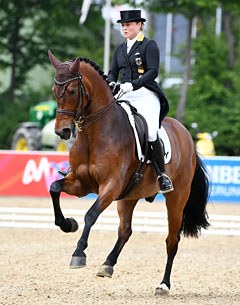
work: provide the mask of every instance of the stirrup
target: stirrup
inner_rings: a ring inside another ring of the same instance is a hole
[[[164,173],[160,173],[162,174],[158,176],[158,180],[160,189],[159,193],[165,194],[166,193],[170,192],[174,190],[173,185],[171,179]]]

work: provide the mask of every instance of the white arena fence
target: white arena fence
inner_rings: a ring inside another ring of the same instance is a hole
[[[0,227],[19,228],[53,229],[58,229],[58,227],[54,225],[54,220],[53,209],[43,208],[26,208],[4,207],[0,207]],[[146,232],[167,233],[167,217],[166,213],[157,212],[135,211],[133,217],[132,225],[133,227],[133,231]],[[209,215],[209,220],[211,227],[207,230],[202,230],[202,234],[215,235],[240,236],[240,216],[230,215]],[[113,231],[117,231],[118,227],[119,219],[116,211],[110,210],[102,213],[93,227],[92,230]],[[79,229],[83,228],[84,222],[84,217],[86,210],[66,209],[62,211],[66,217],[71,217],[75,218],[79,225]]]

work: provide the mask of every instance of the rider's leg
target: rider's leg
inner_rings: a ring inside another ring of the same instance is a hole
[[[131,92],[124,95],[124,99],[125,98],[130,101],[131,105],[135,107],[140,114],[144,117],[147,123],[148,127],[148,140],[150,143],[152,153],[151,153],[155,170],[157,172],[160,189],[162,193],[166,193],[172,191],[173,189],[172,183],[169,177],[165,173],[165,168],[163,152],[161,144],[158,139],[157,134],[159,127],[160,105],[158,96],[155,93],[144,87],[139,89]],[[148,101],[146,104],[146,100]]]
[[[171,191],[173,191],[173,187],[171,179],[166,175],[165,171],[164,154],[163,150],[162,145],[159,138],[157,137],[156,141],[150,142],[151,152],[151,156],[154,167],[156,172],[158,176],[158,180],[161,194],[162,193],[167,193]]]

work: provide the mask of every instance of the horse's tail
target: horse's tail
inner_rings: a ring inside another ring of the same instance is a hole
[[[210,192],[208,174],[206,169],[202,161],[196,152],[196,167],[192,183],[189,197],[183,212],[183,219],[181,231],[183,232],[184,236],[191,237],[198,237],[201,230],[201,228],[207,229],[210,225],[208,221],[208,216],[206,210],[206,204],[207,204]]]

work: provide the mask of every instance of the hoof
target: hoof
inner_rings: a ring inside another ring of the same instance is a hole
[[[72,258],[70,264],[70,268],[74,269],[78,268],[82,268],[86,266],[86,257],[82,256],[80,257],[76,256],[72,256]]]
[[[61,230],[66,233],[72,232],[76,232],[78,229],[78,225],[77,221],[73,218],[66,218],[60,225]]]
[[[112,266],[105,265],[101,265],[99,270],[97,274],[97,276],[102,277],[106,277],[111,278],[113,273],[113,271],[114,271]]]
[[[71,226],[71,231],[69,232],[76,232],[78,229],[78,225],[77,221],[73,218],[67,218],[66,220],[70,222]]]
[[[155,292],[155,296],[160,295],[168,295],[170,291],[170,290],[166,284],[165,283],[161,283],[163,284],[160,284],[160,286],[156,288]]]

